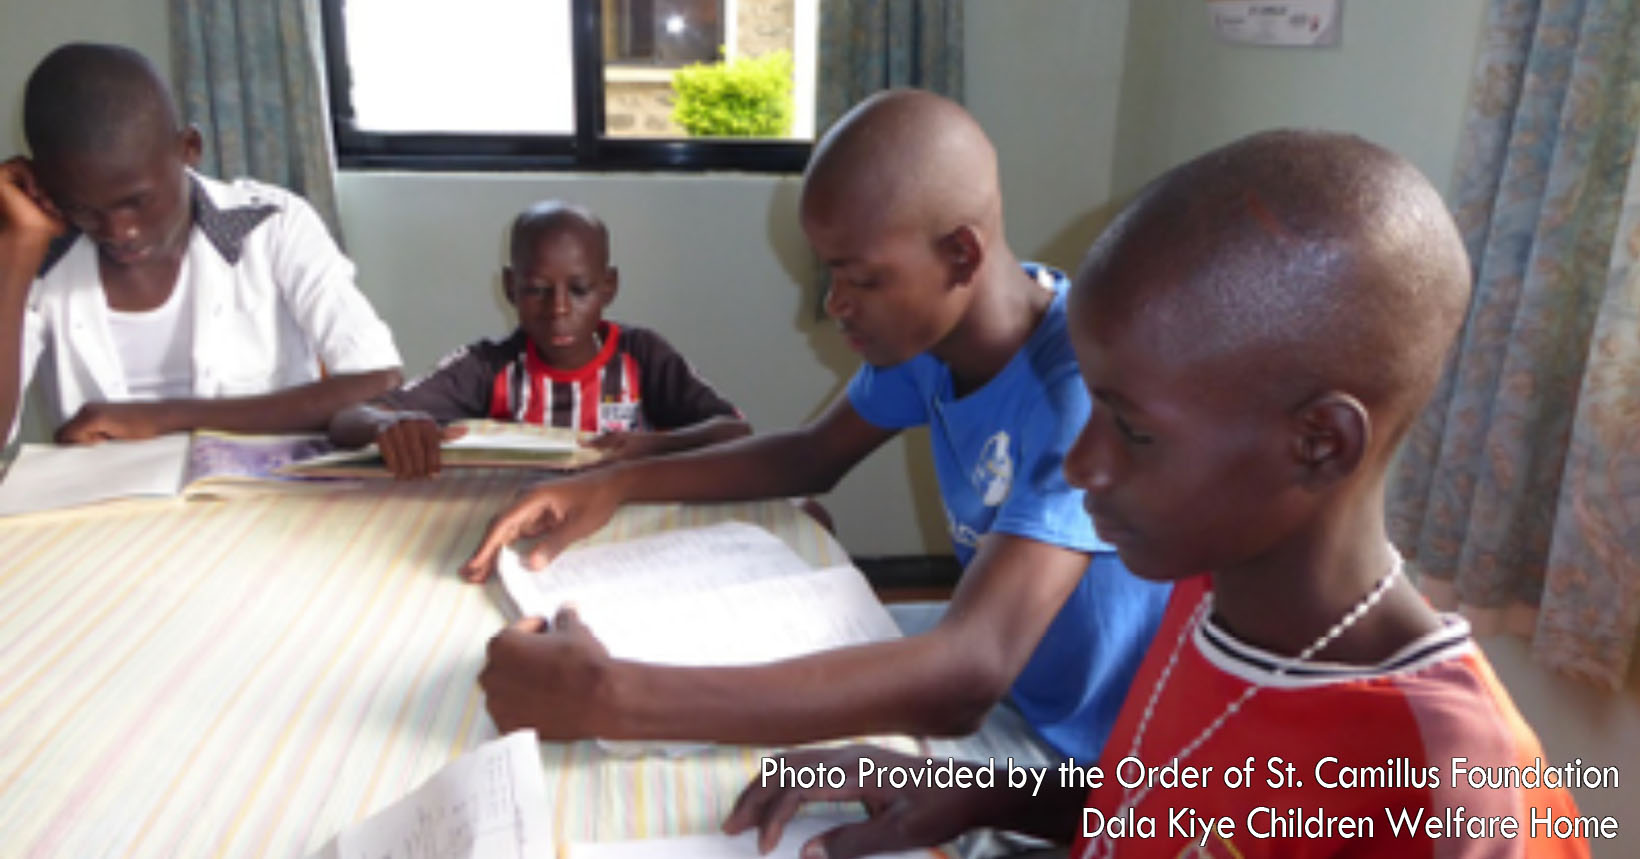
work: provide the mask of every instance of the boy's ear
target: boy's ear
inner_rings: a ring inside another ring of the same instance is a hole
[[[516,307],[515,278],[513,270],[510,266],[504,266],[502,272],[502,281],[504,294],[509,304]]]
[[[197,167],[203,152],[203,141],[201,133],[196,125],[190,123],[179,134],[180,155],[184,163],[190,168]]]
[[[1338,391],[1329,391],[1310,400],[1294,413],[1295,432],[1292,439],[1292,454],[1303,473],[1306,484],[1315,485],[1337,481],[1348,477],[1357,471],[1365,457],[1371,431],[1369,414],[1363,404],[1353,396]]]
[[[956,284],[965,284],[971,281],[980,269],[985,252],[984,244],[977,230],[970,225],[964,224],[952,230],[940,238],[937,243],[937,251],[952,272],[951,283]]]
[[[606,272],[602,286],[604,294],[603,300],[605,305],[612,303],[618,293],[619,287],[619,275],[618,268],[614,266],[608,266]]]

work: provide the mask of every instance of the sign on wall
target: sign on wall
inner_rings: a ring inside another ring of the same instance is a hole
[[[1341,0],[1287,0],[1283,2],[1261,2],[1257,0],[1206,0],[1215,31],[1223,41],[1272,46],[1334,46],[1339,42]]]

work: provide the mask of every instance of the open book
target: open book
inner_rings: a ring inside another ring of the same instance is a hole
[[[333,480],[321,483],[280,475],[277,470],[293,462],[327,452],[332,448],[322,436],[306,435],[253,436],[204,432],[174,434],[136,441],[112,441],[91,445],[69,446],[23,444],[0,484],[0,516],[64,509],[119,500],[223,497],[290,488],[337,487]]]
[[[570,604],[614,657],[659,664],[704,666],[764,663],[844,646],[897,638],[901,632],[862,575],[852,565],[814,569],[781,540],[759,526],[734,521],[698,528],[672,530],[628,541],[570,548],[540,572],[526,569],[516,552],[504,550],[498,564],[499,579],[517,614],[552,618],[562,604]]]
[[[454,424],[466,429],[466,434],[441,444],[441,463],[448,467],[524,468],[554,470],[572,470],[600,461],[601,451],[581,445],[581,435],[570,429],[487,420],[464,420]],[[340,450],[289,465],[281,471],[292,476],[331,477],[383,477],[389,474],[384,459],[375,444],[354,450]]]

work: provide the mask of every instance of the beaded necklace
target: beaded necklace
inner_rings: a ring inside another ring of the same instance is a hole
[[[1302,664],[1341,635],[1377,604],[1403,571],[1404,563],[1399,553],[1391,546],[1391,567],[1366,595],[1347,611],[1343,617],[1297,655],[1280,661],[1270,672],[1276,676],[1281,676]],[[1136,758],[1162,692],[1165,688],[1176,665],[1185,641],[1201,624],[1209,612],[1212,594],[1204,594],[1189,620],[1183,626],[1168,659],[1153,686],[1135,731],[1126,756]],[[1181,762],[1201,747],[1263,687],[1251,682],[1219,715],[1171,758],[1172,762]],[[1081,855],[1081,859],[1103,859],[1114,855],[1114,839],[1103,833],[1099,838],[1090,840]],[[1122,802],[1113,816],[1120,817],[1139,805],[1149,794],[1151,787],[1148,781],[1141,789],[1125,788]]]

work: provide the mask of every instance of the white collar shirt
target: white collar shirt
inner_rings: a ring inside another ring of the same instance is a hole
[[[192,173],[194,219],[181,276],[191,278],[192,312],[192,393],[197,398],[254,396],[316,381],[322,373],[345,374],[396,368],[402,364],[390,331],[356,285],[354,265],[343,255],[310,205],[297,194],[245,178],[226,183]],[[42,360],[41,380],[58,426],[88,402],[132,399],[112,333],[94,243],[81,235],[49,258],[31,289],[25,312],[21,389],[26,389]]]

